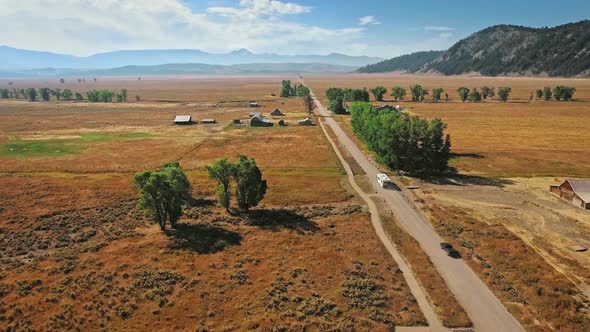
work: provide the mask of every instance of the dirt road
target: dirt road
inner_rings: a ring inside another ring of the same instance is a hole
[[[340,142],[366,173],[375,191],[384,201],[391,210],[404,229],[417,240],[422,248],[446,282],[449,288],[466,311],[473,323],[476,331],[524,331],[519,323],[506,309],[498,299],[491,291],[477,276],[465,262],[460,259],[454,259],[449,257],[440,249],[439,245],[442,240],[427,220],[422,217],[404,197],[400,191],[381,188],[375,180],[377,174],[381,173],[375,165],[354,143],[331,116],[330,112],[326,110],[312,92],[318,114],[324,117],[326,123],[333,131]]]

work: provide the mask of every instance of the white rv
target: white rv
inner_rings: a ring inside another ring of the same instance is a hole
[[[376,179],[377,177],[377,181],[381,187],[386,188],[390,186],[391,184],[390,178],[385,174],[377,174]]]

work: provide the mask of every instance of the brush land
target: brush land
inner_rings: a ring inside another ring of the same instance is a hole
[[[389,331],[395,326],[419,326],[427,324],[400,271],[372,230],[368,213],[349,188],[344,175],[318,127],[298,127],[295,122],[307,116],[301,98],[277,98],[283,77],[262,76],[258,77],[225,77],[116,79],[91,83],[16,81],[15,87],[61,87],[83,92],[87,89],[129,89],[129,96],[141,95],[142,101],[117,104],[7,101],[0,102],[0,330],[225,330],[334,330]],[[131,186],[133,173],[154,168],[170,160],[179,160],[191,181],[193,201],[188,205],[176,231],[161,232],[137,207],[137,195]],[[235,159],[240,153],[255,158],[270,186],[263,203],[248,215],[229,215],[215,203],[215,183],[208,179],[204,166],[224,157]],[[274,118],[275,126],[268,129],[229,125],[235,119],[248,120],[248,112],[260,111],[266,116],[277,107],[287,116]],[[173,126],[174,115],[190,114],[195,119],[214,118],[218,123],[210,125]],[[263,106],[257,110],[248,107],[248,100],[257,100]],[[279,118],[290,124],[286,128],[275,125]]]

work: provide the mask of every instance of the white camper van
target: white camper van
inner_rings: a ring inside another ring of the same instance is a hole
[[[390,186],[391,184],[390,178],[385,174],[377,174],[376,179],[377,177],[377,181],[381,187],[386,188]]]

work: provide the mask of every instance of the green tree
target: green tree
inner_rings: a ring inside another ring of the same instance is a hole
[[[128,93],[127,89],[121,89],[121,93],[122,99],[123,102],[127,102],[127,99]]]
[[[470,92],[468,97],[469,101],[474,102],[479,102],[482,100],[482,96],[480,92],[475,88]]]
[[[311,114],[312,114],[315,104],[313,98],[312,99],[311,95],[306,95],[304,98],[304,102],[306,109],[310,115]]]
[[[555,100],[559,101],[562,100],[567,101],[571,100],[576,90],[575,88],[567,86],[557,86],[553,88],[553,93]]]
[[[295,94],[296,96],[300,97],[304,97],[310,95],[310,93],[311,93],[309,88],[303,85],[299,85],[296,87]]]
[[[436,102],[440,101],[442,94],[444,91],[444,89],[442,88],[433,88],[432,92],[433,92],[432,98],[433,96],[433,101]]]
[[[165,230],[168,222],[172,228],[176,228],[176,224],[182,214],[182,207],[190,197],[190,183],[181,168],[178,162],[164,164],[159,170],[147,171],[136,173],[134,177],[134,185],[140,195],[139,206],[159,225],[161,230]]]
[[[33,88],[29,88],[25,89],[23,94],[25,97],[27,99],[32,102],[35,102],[37,97],[37,90]]]
[[[509,87],[502,87],[498,88],[498,95],[499,99],[503,102],[506,102],[509,98],[511,92],[511,88]]]
[[[337,99],[338,97],[343,98],[344,98],[344,90],[339,88],[329,88],[326,92],[326,96],[330,102],[331,101]]]
[[[65,100],[71,100],[71,99],[73,95],[72,91],[69,89],[64,89],[62,92],[62,98]]]
[[[468,88],[464,87],[461,87],[457,89],[457,92],[459,96],[461,101],[464,102],[466,101],[469,96],[470,91]]]
[[[495,89],[494,87],[482,86],[481,89],[481,95],[483,98],[484,99],[493,98],[495,95]]]
[[[12,90],[12,94],[15,99],[19,99],[21,94],[21,90],[14,88]]]
[[[246,156],[242,155],[236,165],[235,178],[237,183],[236,186],[236,198],[239,208],[246,211],[253,207],[256,207],[264,197],[267,189],[267,182],[262,178],[262,174],[255,161],[253,158],[247,158]]]
[[[377,86],[371,90],[371,92],[374,96],[376,101],[383,101],[383,96],[387,93],[387,89],[385,87],[381,86]]]
[[[49,101],[50,99],[51,94],[51,90],[48,88],[39,88],[38,91],[39,95],[43,101]]]
[[[10,91],[7,89],[0,89],[0,98],[4,99],[8,99],[10,95]]]
[[[80,102],[83,101],[84,98],[83,97],[80,93],[76,92],[75,95],[75,97],[76,101]]]
[[[234,178],[236,170],[236,166],[230,162],[226,159],[222,159],[212,164],[206,166],[209,178],[218,182],[218,185],[216,189],[216,193],[218,200],[219,204],[229,212],[231,201],[230,187],[232,178]]]
[[[141,101],[141,97],[138,95],[136,95],[136,102],[140,102]]]
[[[56,97],[57,101],[60,101],[62,96],[62,91],[59,89],[55,89],[51,91],[52,95]]]
[[[401,101],[406,95],[406,89],[402,87],[397,86],[392,89],[392,91],[391,96],[394,97],[395,101]]]
[[[540,99],[543,98],[543,91],[542,89],[538,89],[535,91],[536,99]]]
[[[291,85],[291,84],[290,80],[283,80],[282,82],[282,86],[280,96],[285,98],[289,97],[293,95],[293,88]]]
[[[346,112],[343,101],[343,97],[339,96],[333,100],[329,100],[329,110],[336,114],[342,114],[346,113]]]
[[[550,101],[552,97],[552,88],[547,86],[543,88],[543,97],[545,101]]]
[[[419,84],[415,84],[417,85],[411,85],[410,87],[410,91],[412,95],[412,101],[415,102],[420,102],[424,100],[426,94],[427,95],[428,95],[428,91]]]

